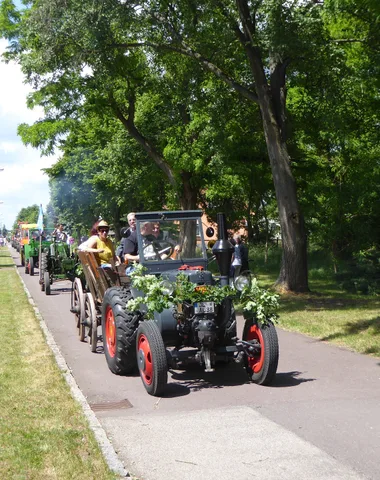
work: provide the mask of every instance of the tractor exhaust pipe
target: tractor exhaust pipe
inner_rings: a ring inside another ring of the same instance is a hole
[[[223,213],[217,213],[218,239],[212,249],[212,251],[215,256],[218,266],[220,274],[221,286],[229,285],[229,271],[230,271],[232,255],[234,251],[233,245],[229,242],[228,237],[226,225],[225,214]]]

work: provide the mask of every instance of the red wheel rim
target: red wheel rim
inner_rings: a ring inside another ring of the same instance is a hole
[[[106,343],[108,352],[111,357],[114,357],[116,352],[116,334],[115,321],[112,309],[109,306],[106,311],[106,321],[105,325],[106,335]]]
[[[141,334],[138,340],[139,364],[140,371],[144,382],[148,385],[152,384],[153,376],[153,369],[152,356],[150,346],[148,341],[145,335]]]
[[[260,354],[256,356],[248,356],[248,365],[252,372],[257,373],[262,369],[264,361],[265,351],[264,342],[261,330],[256,324],[250,326],[248,332],[247,337],[247,341],[257,340],[260,344],[261,350]]]

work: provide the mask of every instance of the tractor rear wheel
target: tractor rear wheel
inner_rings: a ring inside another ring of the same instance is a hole
[[[277,370],[279,355],[279,349],[277,333],[274,325],[271,321],[259,322],[255,319],[247,319],[243,331],[243,340],[248,341],[254,341],[260,344],[260,353],[252,356],[246,356],[245,361],[246,370],[251,380],[260,385],[269,385],[273,380]]]
[[[45,271],[44,273],[44,277],[45,293],[46,295],[50,295],[51,293],[50,281],[50,277],[49,272]]]
[[[41,257],[39,261],[40,279],[40,283],[41,291],[45,291],[44,276],[45,271],[49,270],[48,269],[48,255],[46,252],[42,252],[41,255]]]
[[[34,276],[34,270],[35,264],[34,257],[31,256],[29,259],[29,274],[30,276]]]
[[[138,327],[136,348],[137,354],[137,360],[140,376],[143,382],[145,388],[150,395],[159,396],[163,393],[167,384],[167,373],[168,369],[166,351],[160,330],[155,322],[151,320],[142,322]]]
[[[129,312],[126,308],[128,301],[133,298],[129,289],[121,287],[111,287],[105,293],[102,305],[102,333],[104,350],[108,366],[113,373],[120,375],[133,373],[136,369],[136,349],[135,347],[137,330],[141,316],[136,312]]]

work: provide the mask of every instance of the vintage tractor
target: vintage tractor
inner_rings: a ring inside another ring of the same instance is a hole
[[[57,241],[56,235],[52,235],[50,242],[42,248],[39,261],[40,267],[40,277],[39,281],[42,291],[45,291],[46,296],[51,294],[51,286],[56,279],[68,279],[73,281],[75,277],[75,272],[77,261],[76,255],[70,252],[70,247],[66,242]]]
[[[227,237],[224,215],[218,213],[218,240],[213,244],[212,253],[218,264],[220,275],[213,275],[208,269],[209,258],[202,229],[200,211],[136,213],[137,226],[136,233],[139,255],[139,265],[128,266],[127,270],[132,284],[112,287],[105,291],[101,306],[102,333],[105,356],[110,370],[116,374],[130,374],[138,368],[144,386],[149,394],[156,396],[162,395],[166,387],[168,369],[173,369],[190,361],[196,361],[208,372],[214,371],[219,362],[239,362],[244,366],[251,380],[257,384],[268,385],[273,381],[277,370],[279,352],[277,334],[272,320],[276,318],[271,309],[276,301],[269,301],[267,305],[260,304],[259,294],[255,298],[251,274],[243,275],[232,280],[229,275],[233,248]],[[247,307],[242,339],[238,338],[234,303],[236,299]],[[152,224],[160,224],[160,237],[151,234]],[[211,237],[214,233],[211,228],[206,235]],[[267,298],[274,300],[275,296],[268,293]]]
[[[52,241],[48,240],[49,236],[45,236],[46,232],[40,239],[40,234],[39,230],[33,228],[28,230],[29,241],[24,245],[23,250],[23,260],[25,268],[25,273],[33,276],[35,272],[35,268],[39,268],[40,252],[48,248],[51,242]]]
[[[19,251],[21,259],[21,263],[25,268],[25,273],[33,276],[35,268],[38,267],[39,251],[40,244],[39,239],[40,232],[37,229],[37,224],[20,223],[20,227],[19,244],[17,250]]]

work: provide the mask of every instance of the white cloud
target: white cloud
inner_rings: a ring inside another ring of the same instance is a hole
[[[23,75],[18,65],[12,62],[7,64],[0,62],[0,75],[2,87],[0,91],[0,167],[5,169],[0,172],[0,202],[0,225],[4,224],[10,230],[21,208],[27,207],[34,204],[42,204],[45,210],[49,199],[48,177],[40,170],[51,166],[56,160],[56,156],[41,157],[38,150],[24,146],[17,134],[17,128],[20,123],[32,123],[42,116],[42,109],[31,110],[26,107],[26,97],[31,91],[30,86],[25,85]],[[6,40],[0,40],[0,54],[4,52],[7,44]]]

